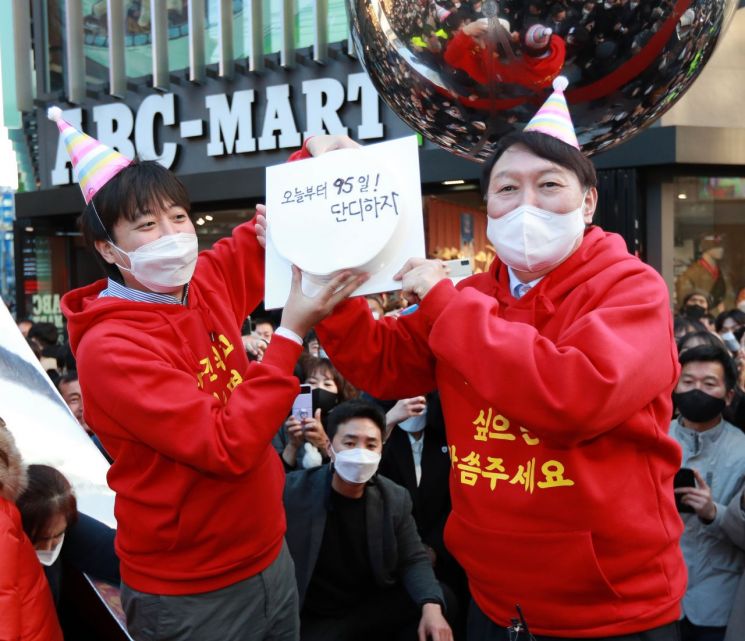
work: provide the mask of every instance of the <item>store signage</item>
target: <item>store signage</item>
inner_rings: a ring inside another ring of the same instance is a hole
[[[95,127],[83,123],[83,107],[63,110],[63,117],[74,126],[95,136],[102,142],[116,148],[127,157],[154,160],[178,172],[183,152],[203,158],[217,158],[299,147],[305,138],[322,133],[347,134],[359,140],[381,139],[384,135],[379,96],[365,72],[348,73],[344,81],[330,77],[305,79],[294,84],[287,83],[199,95],[199,88],[189,93],[153,93],[146,96],[135,108],[124,102],[97,104],[90,108],[90,118]],[[57,140],[55,162],[50,172],[52,185],[70,184],[69,158],[61,140]],[[346,108],[356,102],[354,110]]]

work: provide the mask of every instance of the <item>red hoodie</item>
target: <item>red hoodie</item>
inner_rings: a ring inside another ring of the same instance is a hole
[[[270,440],[288,414],[300,386],[292,370],[302,347],[285,338],[275,335],[261,363],[249,363],[240,336],[241,323],[263,297],[263,253],[258,244],[252,222],[235,228],[232,238],[219,241],[211,250],[201,253],[189,288],[187,305],[134,302],[111,297],[97,298],[107,282],[101,281],[66,294],[62,302],[85,401],[85,418],[115,460],[108,474],[109,485],[116,493],[115,513],[118,521],[116,544],[124,583],[138,591],[160,594],[191,594],[219,589],[263,571],[278,556],[286,526],[282,502],[284,471]]]
[[[520,603],[531,632],[550,636],[593,637],[629,634],[676,621],[687,578],[678,542],[683,527],[674,505],[672,479],[681,462],[680,448],[667,434],[671,409],[671,393],[679,375],[666,287],[655,271],[629,254],[621,238],[595,227],[588,230],[580,248],[519,300],[511,297],[507,268],[496,260],[489,273],[475,275],[454,287],[449,280],[441,281],[425,296],[418,311],[399,319],[373,320],[364,300],[347,301],[317,327],[321,343],[341,372],[354,384],[380,398],[395,399],[423,394],[437,387],[441,395],[452,462],[451,485],[452,511],[445,530],[446,544],[467,572],[473,598],[488,617],[501,626],[509,625]]]

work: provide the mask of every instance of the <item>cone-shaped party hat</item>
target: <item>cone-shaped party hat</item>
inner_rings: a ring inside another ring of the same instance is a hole
[[[81,189],[87,205],[100,188],[126,167],[130,165],[132,161],[113,149],[86,134],[79,131],[63,119],[61,109],[55,106],[48,109],[48,119],[56,122],[72,164],[74,175]]]
[[[580,149],[564,95],[564,91],[568,85],[568,81],[564,76],[559,76],[553,80],[554,91],[524,129],[525,132],[536,131],[556,138],[575,148]]]

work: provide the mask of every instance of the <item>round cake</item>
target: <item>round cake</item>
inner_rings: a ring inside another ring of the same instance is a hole
[[[374,166],[356,150],[342,149],[331,153],[345,156],[339,166],[344,167],[344,174],[329,177],[325,184],[325,197],[318,197],[318,185],[310,198],[301,197],[301,202],[293,198],[268,212],[268,233],[278,253],[289,262],[296,265],[304,272],[321,280],[343,269],[358,269],[364,271],[378,271],[385,266],[386,258],[396,244],[395,235],[403,216],[401,192],[394,177],[382,167]]]

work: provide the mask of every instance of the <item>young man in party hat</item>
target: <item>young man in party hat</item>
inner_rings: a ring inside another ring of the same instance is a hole
[[[51,109],[87,204],[79,222],[85,239],[103,265],[108,278],[69,293],[62,300],[85,402],[85,418],[114,460],[107,478],[116,495],[116,550],[121,562],[122,596],[129,632],[135,639],[212,640],[296,639],[298,632],[297,594],[290,557],[284,543],[283,468],[270,440],[288,414],[300,387],[292,371],[303,346],[300,337],[358,285],[360,279],[342,273],[314,299],[303,296],[297,269],[281,323],[261,362],[249,363],[241,342],[240,325],[263,297],[263,256],[253,223],[244,224],[210,250],[199,254],[186,190],[174,175],[155,162],[133,162],[64,122],[58,109]]]
[[[596,176],[592,164],[580,151],[563,93],[567,81],[560,77],[546,103],[524,130],[504,136],[483,171],[482,187],[488,216],[487,235],[498,255],[489,271],[452,285],[441,260],[410,259],[398,274],[405,295],[420,306],[416,313],[397,319],[373,320],[363,299],[344,302],[316,329],[322,344],[344,376],[376,397],[390,399],[420,395],[439,388],[451,459],[451,512],[445,531],[446,545],[466,571],[473,600],[469,620],[469,641],[520,639],[547,639],[607,639],[675,641],[686,574],[678,542],[683,528],[674,504],[672,480],[681,462],[681,449],[667,434],[678,370],[667,289],[659,274],[629,253],[622,238],[591,225],[597,201]],[[313,138],[310,151],[329,143]]]

